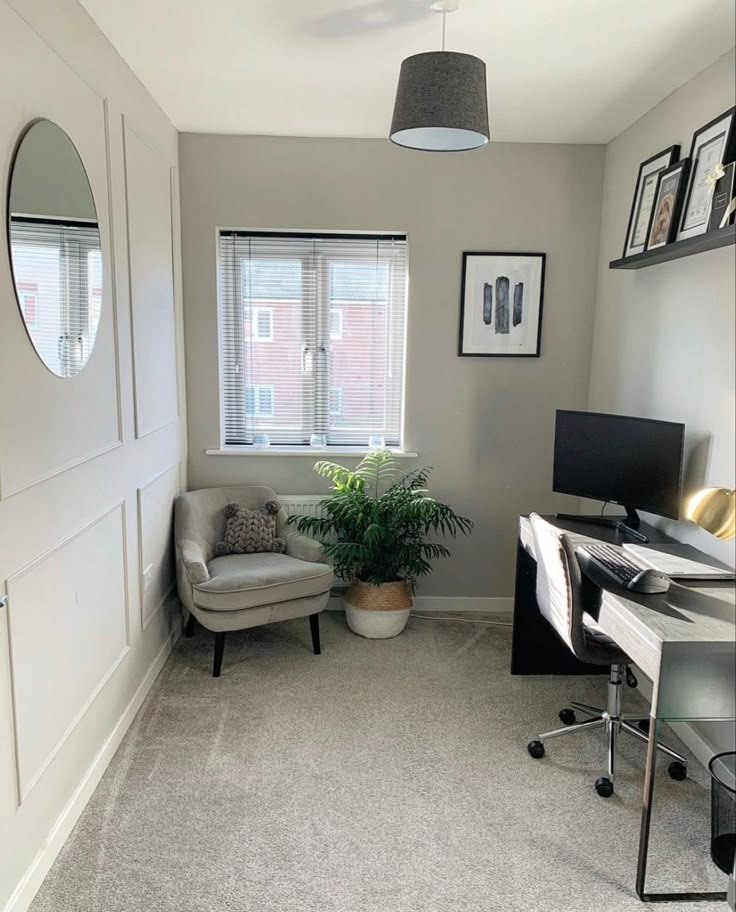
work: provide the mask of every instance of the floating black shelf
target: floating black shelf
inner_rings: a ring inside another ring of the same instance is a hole
[[[638,269],[730,245],[736,244],[736,225],[730,225],[724,228],[708,232],[698,236],[669,244],[649,251],[612,261],[608,264],[610,269]]]

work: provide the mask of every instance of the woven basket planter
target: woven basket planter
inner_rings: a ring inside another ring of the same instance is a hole
[[[343,597],[348,625],[353,632],[367,638],[387,638],[396,636],[402,632],[407,623],[413,602],[407,583],[403,580],[375,585],[362,582],[353,583]]]

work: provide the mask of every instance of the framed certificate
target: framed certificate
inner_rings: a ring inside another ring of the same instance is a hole
[[[623,254],[624,258],[644,251],[660,173],[679,159],[680,145],[675,145],[658,153],[640,164],[629,220]]]
[[[708,230],[713,194],[715,187],[718,166],[732,161],[734,157],[736,138],[734,127],[736,116],[736,108],[731,108],[695,132],[693,136],[690,156],[692,163],[691,172],[682,213],[682,218],[677,238],[681,240],[699,235]]]

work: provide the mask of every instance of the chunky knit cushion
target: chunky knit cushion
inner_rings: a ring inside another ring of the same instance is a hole
[[[276,537],[276,518],[281,506],[275,499],[266,502],[262,508],[251,510],[236,503],[228,503],[224,509],[226,524],[224,540],[216,543],[215,552],[217,556],[236,554],[268,552],[284,553],[287,545],[283,539]]]

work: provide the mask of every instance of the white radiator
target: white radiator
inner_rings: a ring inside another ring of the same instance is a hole
[[[321,516],[323,511],[320,507],[320,501],[324,499],[324,495],[307,495],[291,494],[287,495],[279,494],[277,498],[289,516],[296,515]],[[337,576],[333,588],[333,592],[338,592],[348,586],[348,582]],[[339,608],[340,603],[333,604],[335,600],[331,598],[330,607],[332,609]]]
[[[296,515],[321,516],[323,512],[319,505],[325,495],[319,495],[279,494],[277,498],[289,516]]]

